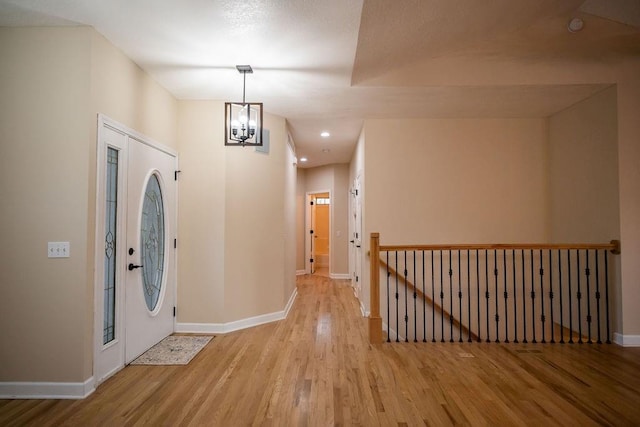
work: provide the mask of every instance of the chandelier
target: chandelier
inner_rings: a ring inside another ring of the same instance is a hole
[[[250,65],[237,65],[236,68],[243,76],[243,93],[242,102],[225,102],[225,146],[263,146],[263,140],[262,123],[263,121],[263,103],[258,103],[246,102],[245,98],[246,88],[246,73],[254,73]]]

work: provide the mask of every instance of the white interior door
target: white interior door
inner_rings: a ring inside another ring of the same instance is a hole
[[[176,227],[176,187],[174,178],[175,164],[175,157],[160,150],[130,138],[128,148],[127,203],[127,242],[125,306],[125,363],[129,363],[149,348],[173,332],[174,328],[175,282],[175,260],[174,239]]]
[[[354,180],[353,191],[353,202],[354,206],[353,217],[353,236],[352,236],[354,251],[354,269],[352,281],[356,295],[359,297],[362,285],[361,281],[362,275],[362,197],[360,185],[360,175]]]
[[[313,274],[315,273],[315,267],[317,262],[316,255],[316,218],[316,213],[315,196],[311,194],[310,199],[311,225],[309,237],[310,241],[310,273]]]

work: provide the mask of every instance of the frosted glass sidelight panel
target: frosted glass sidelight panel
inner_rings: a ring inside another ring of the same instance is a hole
[[[103,332],[103,344],[107,344],[115,339],[115,301],[116,269],[116,246],[117,204],[118,162],[118,151],[113,148],[108,148],[107,153],[106,202],[105,225],[104,291]]]
[[[165,241],[164,216],[164,209],[163,205],[162,194],[158,177],[154,174],[149,179],[146,187],[142,211],[141,228],[142,285],[146,303],[149,311],[153,311],[157,306],[160,294],[163,278]]]

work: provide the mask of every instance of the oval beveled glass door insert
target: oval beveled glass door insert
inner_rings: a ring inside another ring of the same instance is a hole
[[[141,216],[141,241],[142,285],[146,304],[149,311],[154,311],[160,298],[163,280],[165,239],[164,208],[159,180],[154,173],[149,179],[146,186]]]

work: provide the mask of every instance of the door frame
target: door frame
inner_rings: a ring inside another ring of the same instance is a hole
[[[362,172],[358,171],[352,182],[350,194],[350,210],[349,215],[350,239],[350,259],[351,281],[355,296],[359,299],[361,298],[363,283],[363,273],[362,269],[364,260],[362,255],[363,237],[362,196]],[[360,209],[358,209],[358,200],[360,203]],[[360,229],[358,231],[358,220]],[[356,237],[356,232],[359,235]]]
[[[126,222],[127,198],[128,147],[130,138],[175,158],[175,171],[179,170],[178,152],[104,115],[99,113],[97,117],[96,189],[95,206],[94,286],[93,372],[94,386],[96,387],[124,367],[125,363],[125,303],[126,251],[127,244],[126,240],[127,230]],[[117,224],[116,249],[116,288],[115,339],[106,345],[102,344],[103,328],[103,301],[101,297],[104,286],[104,243],[106,180],[106,157],[108,145],[102,140],[105,127],[125,136],[123,147],[116,146],[123,155],[119,156]],[[120,344],[117,363],[109,371],[102,375],[98,375],[102,352]],[[173,251],[175,269],[166,280],[173,280],[174,285],[172,290],[176,308],[178,303],[177,296],[177,276],[178,262],[177,251]],[[178,187],[176,183],[174,206],[170,206],[176,214],[175,236],[167,236],[167,241],[178,237]],[[177,317],[173,317],[173,331],[176,327]]]
[[[333,232],[333,223],[331,220],[333,210],[332,209],[333,199],[331,190],[316,190],[312,191],[307,191],[305,197],[305,270],[305,274],[311,274],[311,265],[310,261],[311,255],[311,239],[310,235],[311,225],[311,207],[310,203],[313,195],[320,194],[329,194],[330,203],[329,208],[329,275],[331,272],[331,248]]]

